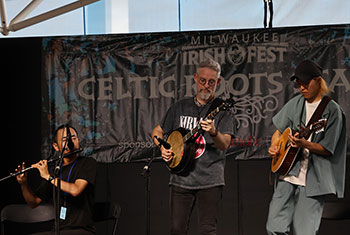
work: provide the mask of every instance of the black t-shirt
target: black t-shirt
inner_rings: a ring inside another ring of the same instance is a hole
[[[86,157],[78,157],[75,162],[69,165],[63,166],[61,170],[61,180],[71,183],[78,179],[83,179],[88,181],[88,185],[80,195],[76,197],[62,191],[60,195],[60,209],[63,205],[67,208],[66,213],[66,219],[60,219],[60,230],[71,229],[84,229],[90,231],[95,232],[95,227],[93,221],[93,208],[95,200],[94,199],[94,188],[96,172],[96,163],[95,159]],[[35,193],[40,198],[45,201],[51,201],[53,197],[53,185],[45,180],[44,179]],[[53,174],[54,167],[49,169],[52,176]]]

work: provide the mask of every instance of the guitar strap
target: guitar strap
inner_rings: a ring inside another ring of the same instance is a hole
[[[309,121],[306,126],[307,127],[311,124],[320,120],[323,113],[327,105],[331,100],[331,97],[327,96],[324,96],[322,99],[321,103],[319,104]]]
[[[224,102],[221,98],[215,98],[212,102],[206,114],[205,113],[205,117],[208,115],[215,109]]]

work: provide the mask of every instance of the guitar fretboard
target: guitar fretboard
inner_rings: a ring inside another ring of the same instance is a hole
[[[183,140],[184,144],[186,142],[196,134],[201,128],[200,122],[198,122],[197,126],[191,130],[185,135],[183,136]],[[204,119],[205,120],[212,119],[219,113],[223,106],[224,107],[226,105],[225,102],[224,102],[207,115]]]

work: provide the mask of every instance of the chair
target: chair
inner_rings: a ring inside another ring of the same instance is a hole
[[[11,204],[4,207],[1,211],[1,234],[4,235],[8,232],[13,235],[15,230],[15,234],[27,234],[46,231],[50,231],[54,226],[55,214],[53,206],[49,204],[42,204],[37,207],[32,209],[26,204]]]
[[[95,223],[104,221],[113,220],[114,222],[112,235],[116,235],[116,232],[119,218],[121,213],[121,209],[120,205],[114,202],[108,202],[96,202],[94,205],[94,210],[93,219]]]
[[[322,219],[335,220],[346,220],[350,219],[350,205],[349,203],[335,202],[325,202],[324,208],[323,210]]]

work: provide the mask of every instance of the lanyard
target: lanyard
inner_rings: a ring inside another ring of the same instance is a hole
[[[77,161],[78,160],[75,160],[71,167],[67,178],[67,182],[69,183],[69,181],[72,170],[74,167]],[[62,169],[61,167],[60,176],[61,181],[62,179]],[[68,193],[64,192],[64,197],[65,195],[64,199],[65,201],[65,199],[67,195],[67,194]]]

